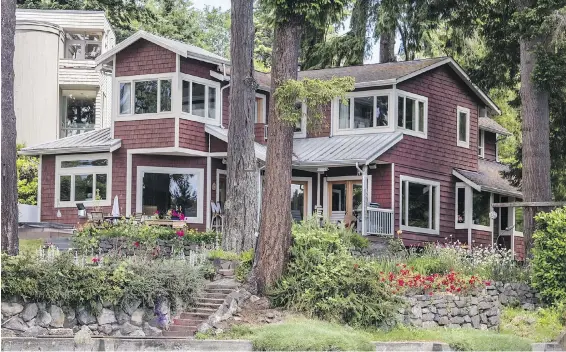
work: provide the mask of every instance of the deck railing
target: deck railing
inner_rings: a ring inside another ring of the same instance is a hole
[[[366,230],[367,234],[378,235],[393,235],[393,229],[394,217],[393,210],[389,209],[375,208],[367,208],[367,219],[368,221]]]

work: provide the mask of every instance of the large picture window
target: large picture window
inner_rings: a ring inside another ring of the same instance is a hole
[[[204,173],[204,169],[192,169],[149,167],[138,167],[138,176],[137,211],[145,215],[152,215],[157,212],[161,213],[165,213],[169,210],[175,210],[184,214],[187,221],[195,223],[202,223],[203,219]]]
[[[372,94],[369,92],[367,93],[357,93],[351,96],[345,101],[340,100],[338,103],[338,130],[348,130],[365,129],[379,127],[386,127],[389,123],[389,94],[381,92]]]
[[[182,82],[182,112],[189,114],[200,119],[213,120],[217,118],[217,88],[200,82],[197,82],[184,79]]]
[[[426,180],[407,176],[401,176],[401,229],[417,232],[432,234],[439,234],[440,193],[440,186],[439,182]]]
[[[110,205],[110,196],[111,162],[109,154],[90,154],[92,155],[62,156],[56,158],[56,207],[74,207],[76,203],[84,203],[87,205],[101,206]]]
[[[172,79],[148,79],[146,80],[140,80],[129,82],[119,82],[119,115],[140,114],[146,114],[166,112],[171,112]]]
[[[94,130],[95,126],[95,120],[96,116],[95,111],[95,104],[97,92],[96,90],[61,90],[60,107],[61,127],[60,138],[62,138],[79,134]]]

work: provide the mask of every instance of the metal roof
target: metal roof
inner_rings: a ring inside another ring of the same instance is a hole
[[[219,139],[227,143],[228,139],[228,130],[218,126],[211,125],[205,124],[205,132],[210,134]],[[266,159],[266,146],[256,142],[254,142],[254,146],[256,158],[265,161]]]
[[[155,44],[163,47],[184,57],[189,57],[217,64],[229,64],[229,60],[218,55],[196,46],[174,40],[154,35],[150,33],[140,30],[117,45],[115,47],[99,56],[96,60],[97,65],[110,61],[115,54],[126,48],[138,40],[143,39],[147,40]]]
[[[488,117],[480,117],[478,122],[479,126],[480,129],[499,134],[504,135],[512,135],[510,132],[494,120]]]
[[[352,135],[298,139],[294,139],[293,150],[297,158],[293,164],[297,166],[331,166],[354,165],[357,163],[365,164],[369,164],[393,146],[403,138],[402,132],[385,132],[372,134]]]
[[[455,176],[479,191],[491,192],[504,195],[508,195],[522,198],[523,195],[519,189],[511,185],[508,180],[505,179],[502,174],[504,171],[508,171],[508,166],[496,162],[479,159],[478,162],[478,170],[477,172],[460,169],[454,169],[453,172],[454,176]]]
[[[23,155],[36,155],[57,154],[74,153],[111,152],[121,147],[121,140],[112,138],[110,128],[104,128],[77,135],[68,137],[45,143],[21,149],[19,153]]]

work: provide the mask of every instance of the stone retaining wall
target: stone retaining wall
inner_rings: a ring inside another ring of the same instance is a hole
[[[1,303],[2,323],[2,328],[1,332],[3,337],[12,337],[16,336],[31,337],[51,335],[52,336],[70,336],[87,326],[92,335],[113,336],[133,336],[137,337],[150,336],[161,336],[163,327],[170,323],[172,314],[170,302],[166,300],[157,303],[157,307],[151,308],[141,306],[141,301],[135,301],[120,307],[109,304],[99,305],[97,314],[93,314],[85,307],[73,308],[38,302],[26,302],[16,299],[6,299]],[[184,307],[183,302],[177,301],[177,308]]]
[[[98,246],[98,254],[106,254],[110,252],[121,252],[127,255],[133,255],[135,247],[131,239],[115,238],[100,238]],[[174,240],[163,240],[157,239],[156,244],[160,249],[159,255],[161,256],[170,257],[173,247],[178,247],[180,241]],[[189,256],[191,252],[199,252],[202,248],[202,244],[193,244],[184,244],[184,255]],[[214,247],[214,244],[208,244],[207,247],[210,248]]]
[[[500,304],[497,295],[491,295],[490,291],[497,292],[494,290],[487,290],[487,292],[473,296],[455,296],[450,294],[442,295],[437,294],[432,296],[426,295],[417,295],[405,298],[408,304],[406,308],[401,308],[399,311],[400,315],[399,319],[405,324],[423,328],[431,328],[442,326],[453,328],[470,328],[486,330],[489,329],[497,329],[500,321]]]
[[[540,298],[540,294],[538,293],[526,283],[507,283],[497,282],[492,286],[496,288],[500,303],[504,306],[519,306],[527,310],[533,310],[541,305]]]

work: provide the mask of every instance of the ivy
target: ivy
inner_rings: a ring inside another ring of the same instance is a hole
[[[274,94],[276,104],[276,108],[281,119],[292,126],[301,120],[302,114],[301,103],[306,105],[307,115],[307,124],[309,130],[315,130],[322,123],[324,115],[324,107],[328,105],[329,101],[337,97],[341,99],[345,99],[346,92],[354,90],[354,79],[351,77],[341,77],[328,80],[309,79],[299,80],[289,80],[277,88]]]

